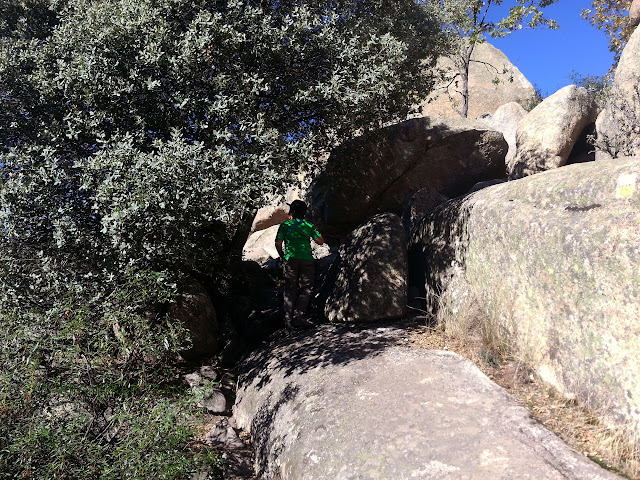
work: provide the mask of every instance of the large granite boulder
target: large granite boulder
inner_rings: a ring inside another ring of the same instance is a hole
[[[177,320],[189,331],[192,342],[190,347],[180,352],[181,356],[188,360],[213,356],[219,352],[218,337],[219,332],[216,313],[210,297],[204,286],[194,279],[190,279],[181,286],[180,293],[170,306],[168,315]]]
[[[409,120],[354,139],[333,150],[329,158],[324,173],[317,178],[311,186],[310,197],[313,218],[323,235],[344,235],[373,215],[384,212],[390,212],[401,215],[404,207],[416,191],[428,186],[433,187],[445,196],[454,197],[465,193],[477,182],[506,176],[504,158],[508,147],[502,135],[479,122],[466,119],[443,119],[423,117]]]
[[[407,291],[407,241],[402,222],[397,215],[389,213],[375,216],[352,232],[339,248],[337,257],[332,264],[325,283],[330,286],[330,291],[324,307],[325,316],[332,322],[359,322],[401,317],[406,313]]]
[[[402,331],[388,326],[358,331],[352,327],[328,325],[314,331],[287,337],[266,345],[241,364],[234,415],[238,427],[250,432],[253,441],[257,476],[266,480],[341,480],[368,479],[397,480],[423,479],[456,479],[614,480],[621,478],[603,469],[569,447],[539,424],[502,389],[493,383],[468,360],[453,353],[401,346]]]
[[[481,115],[493,113],[497,108],[506,103],[515,102],[522,104],[530,102],[536,95],[535,89],[518,68],[514,66],[503,52],[486,41],[475,46],[469,70],[469,105],[468,118],[475,118]],[[462,97],[450,87],[448,95],[445,89],[455,71],[454,61],[449,58],[443,57],[438,60],[437,69],[445,72],[445,78],[442,83],[437,85],[430,97],[419,105],[423,115],[450,117],[460,117],[456,105],[462,104]]]
[[[414,194],[405,207],[402,216],[403,225],[408,238],[415,225],[426,216],[435,210],[436,207],[450,199],[441,194],[434,187],[425,187]]]
[[[276,195],[265,199],[265,205],[258,209],[252,223],[250,235],[258,231],[267,229],[275,225],[279,225],[288,219],[289,205],[293,200],[300,199],[304,194],[299,187],[289,187],[284,195]]]
[[[631,25],[637,27],[640,23],[640,0],[633,0],[633,2],[630,8],[629,15],[629,20]]]
[[[509,178],[518,178],[566,165],[573,148],[584,129],[594,122],[597,116],[597,105],[592,97],[585,88],[570,85],[563,88],[546,99],[521,120],[517,130],[517,153],[512,163],[508,168]]]
[[[527,111],[517,102],[510,102],[501,106],[491,115],[484,116],[478,119],[489,126],[489,127],[502,133],[508,144],[508,152],[505,158],[505,163],[507,167],[512,164],[515,157],[517,149],[516,140],[516,133],[521,120],[527,115]]]
[[[636,29],[629,40],[622,53],[605,107],[598,117],[596,124],[599,148],[596,152],[596,160],[605,160],[613,157],[636,156],[640,155],[640,30]]]
[[[242,257],[244,261],[254,261],[258,263],[263,263],[271,259],[277,259],[279,255],[275,246],[276,235],[280,224],[269,226],[268,228],[253,232],[249,237],[243,248]],[[285,220],[289,218],[286,216]]]
[[[460,321],[481,319],[488,337],[509,348],[538,372],[542,378],[565,394],[600,412],[611,425],[627,429],[640,438],[640,312],[640,158],[624,160],[582,163],[487,188],[443,205],[417,227],[410,247],[413,255],[420,254],[424,268],[428,309],[454,328]]]

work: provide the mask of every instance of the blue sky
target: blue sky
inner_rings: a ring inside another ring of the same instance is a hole
[[[561,24],[558,30],[541,29],[531,30],[519,30],[502,39],[487,38],[489,42],[504,52],[532,84],[540,88],[544,96],[550,95],[559,89],[571,83],[569,76],[573,69],[583,75],[605,75],[613,62],[613,55],[608,49],[608,40],[605,34],[580,17],[581,10],[592,2],[585,0],[559,0],[559,2],[544,9],[545,15]],[[501,8],[513,2],[505,1]]]

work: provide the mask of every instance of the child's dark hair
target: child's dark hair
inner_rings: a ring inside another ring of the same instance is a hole
[[[289,214],[294,218],[303,219],[306,213],[307,209],[307,205],[303,201],[299,200],[294,200],[290,205],[290,209]]]

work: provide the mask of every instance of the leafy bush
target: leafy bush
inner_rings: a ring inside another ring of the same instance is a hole
[[[540,88],[536,85],[534,85],[534,94],[527,100],[521,102],[521,106],[528,112],[532,110],[544,100],[545,96]]]
[[[591,136],[590,140],[597,150],[605,153],[612,158],[637,155],[640,151],[640,89],[637,85],[633,86],[631,91],[625,91],[614,85],[607,90],[603,97],[603,103],[606,109],[604,113],[608,118],[607,122],[616,128],[613,132],[610,127],[607,132],[599,131],[597,136]]]
[[[0,186],[0,354],[4,367],[0,380],[1,413],[0,464],[1,478],[185,478],[207,459],[187,450],[189,410],[181,405],[184,395],[148,390],[152,385],[171,385],[172,365],[189,338],[181,325],[167,316],[165,307],[188,276],[218,282],[234,268],[254,209],[264,194],[281,189],[300,169],[310,168],[323,150],[357,133],[405,117],[416,96],[429,90],[432,81],[421,72],[439,55],[440,29],[414,1],[350,0],[307,2],[276,0],[108,0],[2,1],[3,17],[0,21]],[[69,386],[60,394],[57,385]]]
[[[609,95],[613,78],[611,74],[607,74],[602,76],[588,75],[590,74],[583,75],[573,70],[569,76],[570,80],[576,85],[584,88],[594,97],[598,104],[603,105],[606,101],[608,95]]]

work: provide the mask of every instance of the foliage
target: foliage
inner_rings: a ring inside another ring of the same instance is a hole
[[[455,91],[462,96],[462,104],[459,112],[463,117],[467,117],[469,97],[468,86],[469,65],[473,61],[471,57],[477,44],[485,41],[487,35],[494,37],[504,37],[515,31],[525,28],[533,28],[546,27],[554,29],[559,28],[556,22],[544,16],[542,9],[556,2],[558,0],[514,0],[507,16],[497,21],[493,20],[490,14],[496,7],[502,5],[502,0],[420,0],[421,4],[438,15],[449,40],[449,55],[454,61],[456,70],[448,81],[447,92],[451,98],[448,88],[454,87]],[[499,75],[501,70],[495,66],[490,66]]]
[[[503,0],[425,0],[430,7],[438,6],[442,15],[443,25],[447,31],[455,34],[456,41],[465,45],[481,41],[488,35],[495,37],[503,37],[515,31],[525,28],[538,28],[544,26],[551,28],[557,28],[557,23],[544,16],[542,9],[556,2],[558,0],[512,0],[513,5],[509,7],[509,14],[498,21],[494,21],[490,14],[492,7],[502,6]]]
[[[0,361],[3,365],[3,373],[0,377],[0,471],[3,479],[18,478],[59,479],[182,478],[202,468],[215,467],[215,459],[189,449],[187,443],[194,435],[188,425],[196,412],[184,399],[178,386],[170,383],[174,373],[168,368],[175,355],[175,346],[184,343],[184,331],[166,320],[155,324],[146,322],[134,313],[141,306],[159,300],[156,274],[127,272],[131,280],[116,293],[111,316],[95,320],[91,314],[91,305],[78,305],[75,298],[69,298],[66,305],[48,312],[4,312],[0,319]]]
[[[596,149],[605,153],[612,158],[623,157],[637,155],[640,150],[640,89],[639,85],[634,85],[631,91],[621,89],[619,85],[613,85],[607,89],[603,97],[603,103],[606,109],[603,113],[607,118],[607,122],[615,127],[615,131],[604,132],[599,131],[597,136],[590,136],[589,139]]]
[[[633,0],[592,0],[590,7],[582,10],[582,17],[597,28],[603,30],[609,38],[609,50],[614,53],[614,63],[612,69],[617,65],[621,54],[627,41],[633,32],[634,28],[630,23],[627,13],[631,5]]]
[[[182,280],[194,276],[215,283],[231,270],[243,240],[244,228],[260,198],[279,189],[326,148],[357,133],[405,117],[418,92],[428,91],[433,81],[422,72],[438,55],[442,40],[438,24],[412,1],[352,0],[301,2],[290,0],[28,0],[1,0],[0,39],[0,130],[1,179],[0,206],[0,349],[4,368],[0,381],[2,412],[0,467],[4,478],[151,478],[182,478],[204,459],[186,455],[184,444],[190,435],[177,397],[162,392],[144,393],[148,385],[167,385],[173,377],[171,366],[188,341],[188,333],[165,313]],[[71,387],[60,396],[51,387],[60,384]],[[158,418],[159,424],[141,422],[142,418]],[[135,395],[114,393],[135,388]]]
[[[534,92],[533,96],[526,101],[521,103],[522,107],[528,112],[532,110],[543,101],[546,95],[542,91],[538,85],[534,85]]]
[[[585,88],[596,100],[600,105],[604,104],[608,95],[610,92],[613,77],[610,73],[602,76],[597,76],[588,74],[586,75],[582,75],[574,70],[569,75],[570,80],[577,86]]]

